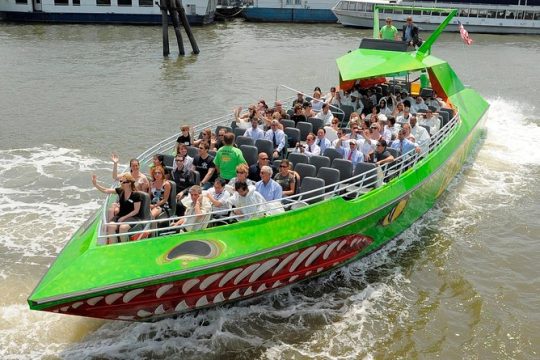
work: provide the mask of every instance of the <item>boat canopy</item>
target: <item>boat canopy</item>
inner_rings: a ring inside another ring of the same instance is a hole
[[[413,71],[417,71],[446,63],[446,62],[433,56],[429,55],[421,59],[415,56],[415,53],[368,49],[362,49],[355,50],[341,57],[336,60],[339,72],[341,82],[386,76],[385,77],[395,76]]]

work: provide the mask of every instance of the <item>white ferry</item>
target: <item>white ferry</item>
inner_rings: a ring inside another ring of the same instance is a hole
[[[337,19],[331,9],[337,0],[252,0],[244,9],[243,14],[244,18],[249,21],[270,22],[287,22],[310,23],[336,23]]]
[[[66,23],[109,23],[132,24],[161,24],[161,10],[155,0],[0,0],[0,20],[19,22],[43,22]],[[217,0],[184,0],[183,3],[189,23],[193,25],[204,25],[214,22]]]
[[[507,34],[540,34],[540,0],[467,0],[463,1],[445,0],[440,1],[434,0],[419,0],[413,1],[391,0],[387,1],[351,0],[341,0],[331,9],[343,26],[363,27],[370,28],[373,22],[373,5],[382,4],[407,6],[448,8],[457,9],[459,13],[454,20],[461,22],[469,32]],[[434,30],[447,15],[439,11],[406,9],[379,9],[379,16],[382,21],[387,17],[391,17],[399,31],[408,16],[412,16],[415,24],[422,30]],[[448,31],[459,31],[458,26],[445,28]]]

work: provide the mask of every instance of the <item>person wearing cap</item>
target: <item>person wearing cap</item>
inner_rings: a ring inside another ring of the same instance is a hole
[[[297,98],[292,102],[292,106],[293,108],[298,104],[303,105],[305,101],[303,94],[300,92],[297,93]]]
[[[385,22],[387,23],[380,29],[379,36],[380,39],[390,40],[394,40],[397,41],[398,39],[398,31],[396,27],[392,25],[392,19],[389,17],[387,17]]]
[[[334,116],[330,110],[330,107],[328,103],[323,103],[322,108],[320,112],[316,114],[315,118],[321,119],[323,120],[325,125],[330,125],[331,121],[334,117]]]
[[[352,139],[347,140],[344,136],[337,141],[335,149],[341,154],[342,158],[351,161],[353,165],[353,168],[356,167],[356,164],[363,162],[365,157],[361,150],[359,148],[359,141]]]

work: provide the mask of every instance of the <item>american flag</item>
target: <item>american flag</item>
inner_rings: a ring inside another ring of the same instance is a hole
[[[458,21],[460,33],[460,35],[462,39],[465,44],[470,45],[474,42],[473,41],[469,36],[469,34],[468,32],[464,27],[462,23]]]

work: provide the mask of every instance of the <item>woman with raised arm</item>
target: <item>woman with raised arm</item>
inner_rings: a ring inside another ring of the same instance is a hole
[[[149,193],[151,199],[151,203],[150,207],[152,216],[155,220],[163,211],[169,212],[169,206],[168,201],[171,189],[171,185],[164,177],[165,172],[162,166],[154,166],[151,170],[152,181]]]
[[[130,160],[130,173],[135,181],[135,187],[137,191],[148,192],[150,185],[148,178],[144,174],[140,172],[140,162],[134,158]],[[116,153],[112,153],[111,158],[113,162],[113,166],[112,177],[114,180],[119,181],[118,172],[118,167],[119,157]]]
[[[97,178],[95,174],[92,175],[92,184],[100,191],[107,194],[117,194],[119,199],[119,210],[117,214],[108,221],[110,222],[107,226],[107,233],[109,236],[106,242],[109,244],[118,242],[119,240],[123,242],[127,241],[128,237],[110,236],[127,232],[137,224],[126,224],[123,222],[135,222],[141,220],[139,216],[141,207],[141,194],[135,191],[135,181],[132,175],[126,172],[119,177],[120,184],[120,188],[107,188],[97,183]]]

